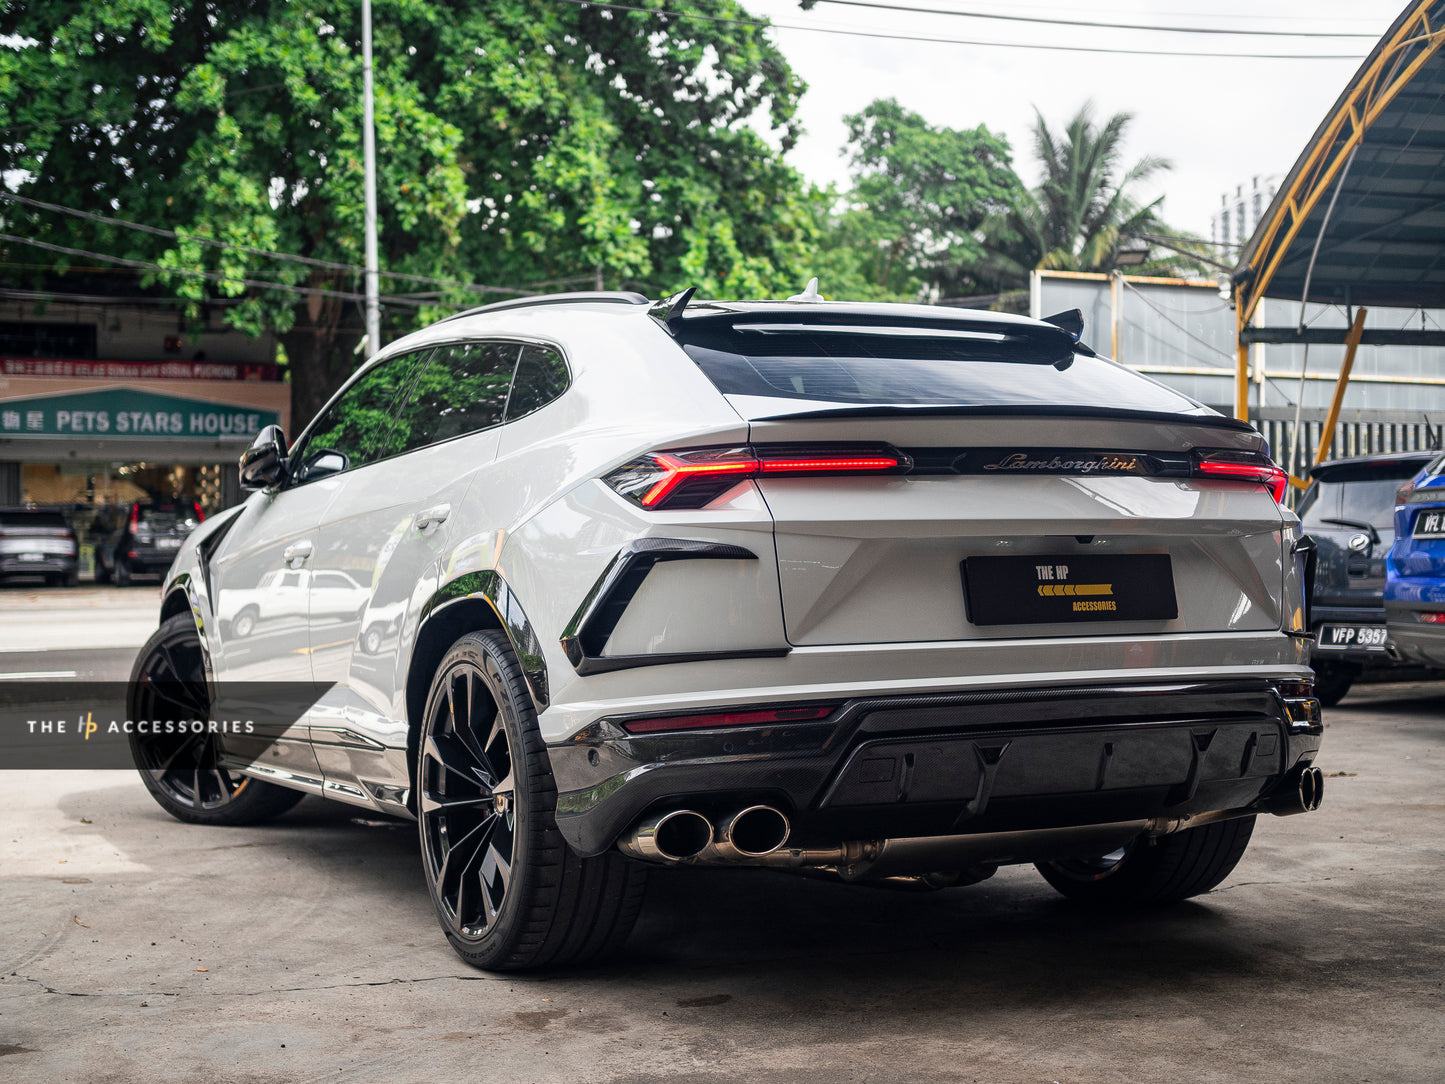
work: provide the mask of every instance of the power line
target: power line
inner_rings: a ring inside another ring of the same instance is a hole
[[[933,14],[967,18],[1081,27],[1150,31],[1172,33],[1247,36],[1319,38],[1356,38],[1377,40],[1378,34],[1316,31],[1263,30],[1169,26],[1153,24],[1135,24],[955,10],[883,3],[872,0],[813,0],[813,2],[883,10]]]
[[[181,241],[194,241],[204,245],[341,272],[360,273],[364,271],[362,267],[293,254],[274,251],[192,235],[112,217],[62,205],[41,201],[0,190],[0,199],[40,209]],[[533,286],[562,284],[591,280],[593,275],[580,275],[534,283],[529,286],[489,286],[401,273],[382,271],[381,276],[398,280],[458,289],[476,293],[527,294]]]
[[[785,29],[873,39],[1059,52],[1174,57],[1195,57],[1228,60],[1249,59],[1294,60],[1349,60],[1358,62],[1363,54],[1282,54],[1230,53],[1111,48],[1017,42],[986,41],[884,33],[715,16],[664,9],[654,9],[595,0],[552,0],[556,2],[608,10],[641,13],[655,17],[680,19],[746,26],[762,29]]]
[[[363,294],[312,287],[304,287],[268,281],[238,278],[219,272],[167,267],[153,262],[119,257],[4,233],[0,233],[0,241],[24,244],[59,253],[93,259],[128,267],[139,268],[164,274],[172,274],[202,278],[214,281],[236,282],[246,286],[267,289],[275,289],[298,294],[332,297],[344,300],[364,300]],[[386,302],[419,309],[424,303],[409,299],[389,296],[381,299]],[[461,308],[456,305],[444,304],[440,307]]]

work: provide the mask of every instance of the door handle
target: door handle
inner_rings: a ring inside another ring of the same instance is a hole
[[[444,522],[449,516],[451,509],[449,504],[441,504],[418,513],[414,518],[414,525],[418,530],[423,531],[434,525],[438,525]]]
[[[312,552],[312,543],[308,540],[303,540],[288,546],[283,552],[283,559],[287,567],[294,568],[300,567],[308,559]]]

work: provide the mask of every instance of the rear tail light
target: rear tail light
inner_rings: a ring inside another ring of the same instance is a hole
[[[128,528],[129,532],[133,534],[137,531],[139,524],[140,508],[139,504],[133,504],[130,511]]]
[[[1269,488],[1276,503],[1283,503],[1289,484],[1288,473],[1265,457],[1251,453],[1196,451],[1193,472],[1195,476],[1252,483]]]
[[[613,470],[604,480],[621,495],[648,509],[693,509],[703,507],[740,481],[761,476],[851,475],[906,471],[910,465],[907,457],[887,445],[744,445],[652,452]]]
[[[1445,612],[1420,612],[1416,614],[1418,619],[1421,623],[1434,624],[1445,624]]]
[[[195,519],[198,524],[204,521],[205,515],[199,503],[194,501],[192,506],[194,510]]]
[[[667,731],[778,724],[815,721],[825,718],[833,713],[835,705],[815,705],[811,706],[696,714],[680,716],[642,718],[623,721],[622,726],[630,733],[637,734]]]
[[[1397,489],[1394,502],[1397,507],[1406,504],[1411,494],[1417,486],[1412,478],[1403,484]]]

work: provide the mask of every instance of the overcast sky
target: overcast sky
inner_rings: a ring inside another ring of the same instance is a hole
[[[1099,115],[1127,111],[1136,115],[1127,146],[1129,161],[1147,153],[1163,155],[1175,164],[1156,191],[1167,195],[1163,214],[1172,225],[1207,237],[1222,194],[1254,176],[1285,173],[1375,41],[1403,9],[1404,0],[1262,0],[1254,5],[1237,0],[1099,0],[1099,6],[1040,0],[1008,5],[995,0],[879,0],[889,4],[1056,18],[1173,26],[1368,34],[1368,38],[1248,37],[1057,26],[877,10],[823,3],[804,13],[794,0],[745,0],[750,11],[778,22],[940,38],[1230,54],[1226,59],[1118,55],[883,40],[774,28],[771,35],[809,88],[800,111],[807,133],[789,159],[811,180],[847,185],[847,165],[839,152],[847,133],[841,118],[879,97],[893,97],[934,124],[960,128],[984,124],[1010,141],[1020,175],[1033,184],[1030,133],[1035,105],[1059,129],[1085,99],[1092,99]],[[1242,58],[1240,53],[1345,55],[1351,59],[1274,60]]]

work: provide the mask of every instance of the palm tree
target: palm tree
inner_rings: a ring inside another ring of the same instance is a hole
[[[984,228],[990,270],[1001,286],[1026,284],[1031,269],[1109,271],[1122,240],[1142,235],[1177,236],[1158,216],[1163,196],[1144,204],[1134,195],[1139,185],[1173,165],[1161,156],[1147,155],[1126,168],[1123,163],[1122,144],[1133,114],[1117,113],[1096,125],[1091,102],[1086,102],[1069,122],[1060,138],[1036,109],[1033,150],[1041,168],[1042,182],[1033,190],[1021,188],[1008,210],[993,217]],[[1171,268],[1179,268],[1178,255],[1163,261]]]

